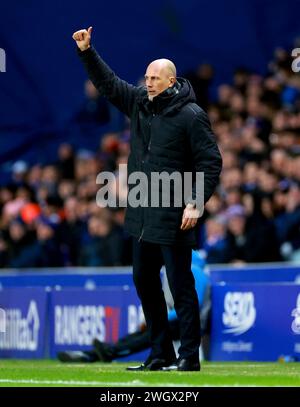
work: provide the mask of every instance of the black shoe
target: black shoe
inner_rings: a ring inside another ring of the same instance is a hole
[[[96,353],[98,355],[99,361],[106,362],[110,362],[114,359],[114,355],[110,345],[107,344],[102,342],[97,339],[94,339],[93,342],[93,346]]]
[[[76,363],[89,363],[96,362],[97,358],[83,351],[66,351],[64,352],[58,352],[57,357],[61,362]]]
[[[183,359],[179,359],[176,363],[162,368],[162,370],[167,371],[199,371],[201,370],[201,366],[199,361],[192,361],[188,359],[182,358]]]
[[[156,371],[161,370],[165,367],[170,365],[170,362],[169,362],[164,359],[160,359],[156,358],[156,359],[147,360],[146,362],[141,364],[142,365],[134,366],[130,366],[126,368],[126,370],[131,371]]]

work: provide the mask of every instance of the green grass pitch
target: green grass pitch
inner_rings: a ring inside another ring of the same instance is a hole
[[[300,386],[300,363],[273,363],[241,362],[237,363],[229,362],[221,362],[217,363],[209,362],[202,363],[202,372],[129,372],[124,369],[129,364],[114,362],[110,364],[97,363],[91,364],[66,364],[52,360],[9,360],[1,359],[0,364],[0,386],[9,387],[21,387],[25,386],[42,387],[88,387],[92,386],[99,387],[119,387],[160,386],[165,387],[188,386],[286,386]]]

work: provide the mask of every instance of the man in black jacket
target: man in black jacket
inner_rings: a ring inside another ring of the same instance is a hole
[[[175,186],[170,186],[171,196],[170,205],[164,206],[160,200],[158,205],[150,205],[144,202],[139,206],[134,205],[128,200],[125,223],[126,230],[133,236],[133,278],[143,309],[147,326],[150,334],[151,353],[143,365],[127,368],[131,370],[166,370],[195,371],[200,370],[199,356],[200,336],[199,308],[194,279],[191,270],[191,252],[197,241],[197,222],[201,214],[201,209],[197,203],[201,202],[200,193],[204,204],[210,198],[218,182],[222,161],[206,114],[195,102],[194,92],[186,79],[176,77],[176,68],[171,61],[164,59],[153,61],[147,68],[145,76],[146,86],[135,87],[120,79],[100,57],[91,45],[92,26],[88,29],[75,32],[73,36],[78,48],[78,53],[92,81],[99,92],[131,119],[131,151],[128,160],[128,177],[137,172],[145,174],[149,181],[153,173],[179,174],[183,176],[188,173],[193,174],[193,183],[189,194],[180,206],[176,203]],[[160,278],[160,269],[165,264],[169,284],[180,327],[180,339],[179,358],[177,362],[168,326],[167,309]],[[204,173],[204,191],[198,191],[196,174],[200,172]],[[162,186],[150,182],[146,190],[151,195],[153,185],[162,193]],[[134,187],[129,183],[128,197]]]

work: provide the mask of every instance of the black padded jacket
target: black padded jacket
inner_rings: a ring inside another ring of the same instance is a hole
[[[149,102],[145,86],[136,87],[119,78],[101,58],[93,47],[81,52],[78,48],[78,53],[85,67],[89,77],[100,93],[130,118],[131,126],[130,154],[128,161],[128,176],[136,171],[141,171],[147,175],[149,182],[149,201],[151,201],[150,185],[151,173],[156,172],[161,173],[165,171],[170,174],[176,171],[181,173],[188,172],[192,173],[194,182],[191,194],[192,199],[197,199],[196,193],[195,172],[204,172],[204,203],[206,203],[216,188],[222,166],[222,159],[206,113],[196,104],[193,90],[189,82],[183,78],[177,78],[177,83],[173,88],[169,88]],[[150,205],[133,207],[127,204],[125,223],[125,228],[132,236],[152,243],[196,246],[197,240],[198,226],[183,232],[180,228],[185,202],[180,207],[176,207],[171,197],[171,207],[163,207],[161,203],[155,207]],[[134,186],[130,185],[129,194]]]

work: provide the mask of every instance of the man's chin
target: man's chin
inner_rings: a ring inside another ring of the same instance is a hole
[[[153,98],[157,95],[153,94],[149,94],[148,92],[148,99],[151,101],[153,101]]]

